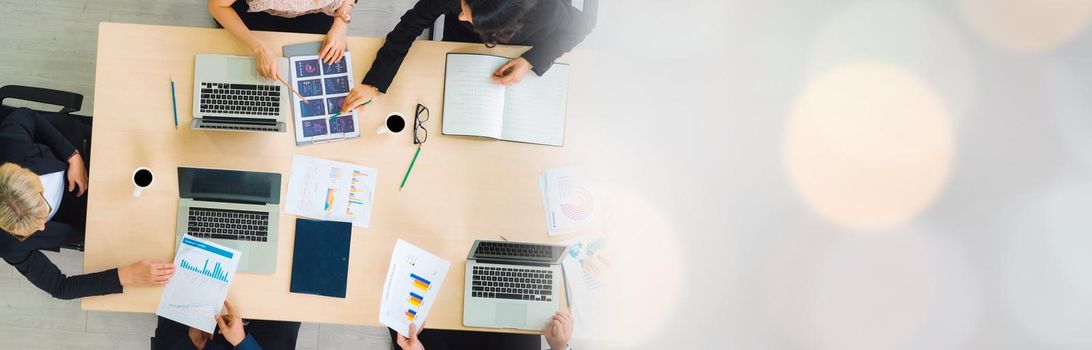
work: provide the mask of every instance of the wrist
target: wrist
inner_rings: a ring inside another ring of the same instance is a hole
[[[252,52],[255,56],[266,53],[267,52],[271,52],[265,45],[265,44],[261,42],[257,42],[257,43],[250,45],[251,50]]]
[[[130,275],[128,267],[122,267],[117,269],[118,278],[121,285],[124,286],[129,285],[131,282]]]
[[[236,347],[246,339],[245,333],[242,337],[237,337],[233,339],[229,339],[225,338],[234,347]]]
[[[335,35],[344,36],[347,32],[348,23],[346,22],[344,17],[340,16],[334,16],[336,17],[332,24],[330,29],[327,35]]]

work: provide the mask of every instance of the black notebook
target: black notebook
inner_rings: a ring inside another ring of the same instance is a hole
[[[290,290],[291,292],[344,298],[346,294],[346,284],[352,223],[343,222],[317,221],[297,218]]]

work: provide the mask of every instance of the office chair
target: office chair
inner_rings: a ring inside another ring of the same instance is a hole
[[[7,98],[48,104],[62,107],[59,111],[55,112],[35,110],[44,113],[51,113],[55,115],[74,118],[80,123],[90,126],[92,125],[91,117],[71,113],[79,111],[82,105],[83,96],[75,93],[52,89],[14,85],[0,86],[0,123],[17,108],[3,104]],[[66,243],[62,248],[80,251],[84,251],[84,241]],[[85,148],[80,152],[88,152]]]

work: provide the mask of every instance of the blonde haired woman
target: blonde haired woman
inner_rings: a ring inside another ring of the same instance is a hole
[[[72,139],[90,141],[90,127],[70,125],[63,132],[36,112],[23,108],[13,112],[0,122],[0,258],[13,266],[33,284],[56,298],[67,299],[123,292],[123,286],[166,282],[173,273],[173,264],[144,260],[122,268],[75,276],[65,276],[40,250],[57,251],[62,245],[83,240],[86,215],[87,157],[73,145]]]
[[[348,27],[356,0],[208,0],[208,10],[217,22],[245,44],[255,56],[258,72],[264,77],[277,80],[287,77],[279,77],[275,51],[252,34],[250,30],[327,34],[318,54],[323,61],[331,64],[340,60],[344,55]]]

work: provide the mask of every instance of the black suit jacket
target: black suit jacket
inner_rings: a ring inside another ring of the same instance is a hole
[[[25,240],[20,242],[7,232],[0,229],[0,257],[13,266],[33,284],[56,298],[71,299],[87,296],[120,293],[122,289],[116,269],[83,275],[65,276],[40,250],[58,251],[63,244],[78,239],[78,232],[70,225],[52,221],[46,223],[45,230],[37,232]],[[55,127],[34,111],[23,108],[10,113],[0,124],[0,163],[15,163],[27,168],[39,175],[66,170],[67,164],[66,159],[75,153],[76,149]]]
[[[521,55],[532,64],[534,73],[541,75],[548,71],[556,59],[583,41],[592,28],[592,21],[581,12],[562,0],[538,0],[536,5],[530,12],[522,27],[507,44],[533,46]],[[363,79],[363,83],[374,86],[380,91],[385,93],[395,76],[414,40],[442,14],[452,17],[458,16],[461,11],[461,0],[420,0],[414,7],[406,12],[396,26],[386,37],[386,41],[379,51],[370,69]],[[471,30],[473,26],[464,22],[456,22],[466,30]]]

